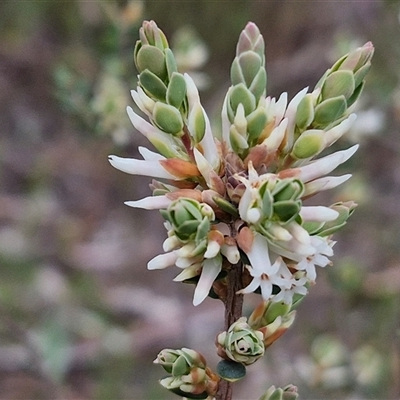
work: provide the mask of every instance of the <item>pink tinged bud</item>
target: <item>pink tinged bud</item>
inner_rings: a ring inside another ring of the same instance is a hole
[[[148,262],[147,268],[150,270],[161,269],[174,265],[178,257],[176,251],[171,251],[173,252],[158,255]]]
[[[128,206],[136,208],[140,208],[149,210],[158,209],[163,209],[168,207],[172,202],[167,196],[151,196],[135,201],[128,201],[124,203]]]
[[[188,161],[185,161],[178,158],[172,158],[159,161],[159,164],[167,171],[177,180],[190,178],[191,177],[195,177],[200,175],[200,171],[198,169],[196,165]]]
[[[176,179],[176,177],[168,172],[160,163],[159,161],[153,161],[139,160],[128,158],[123,158],[112,155],[108,157],[110,164],[117,169],[130,174],[139,175],[149,176],[158,178],[171,179]]]
[[[336,187],[350,179],[352,175],[347,173],[346,175],[335,177],[334,176],[321,178],[312,181],[305,184],[305,188],[304,197],[306,197],[321,191],[328,190]]]
[[[222,260],[219,256],[212,259],[208,259],[204,261],[202,271],[194,293],[193,304],[195,306],[199,305],[208,295],[214,281],[220,272],[222,264]]]
[[[330,208],[322,206],[303,206],[300,211],[300,217],[305,221],[322,222],[333,221],[339,216],[338,212]]]
[[[354,145],[348,149],[336,152],[327,156],[314,161],[302,167],[298,168],[299,172],[298,177],[304,182],[308,182],[320,177],[334,170],[338,166],[348,160],[358,149],[359,145]]]

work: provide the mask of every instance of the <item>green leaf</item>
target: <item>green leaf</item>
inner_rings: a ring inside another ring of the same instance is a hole
[[[156,47],[148,45],[143,45],[138,51],[136,55],[135,62],[139,72],[140,73],[147,69],[163,80],[167,77],[167,72],[164,55],[163,51],[162,51]]]
[[[174,135],[179,134],[183,128],[183,122],[182,117],[179,111],[174,107],[160,102],[156,102],[153,113],[154,120],[158,127],[165,132]]]
[[[315,109],[314,121],[314,125],[322,126],[326,126],[331,123],[335,121],[344,114],[348,106],[346,100],[345,96],[341,95],[340,96],[327,99],[320,103]]]
[[[199,394],[195,394],[184,392],[178,388],[174,389],[169,389],[171,392],[181,397],[191,399],[206,399],[208,398],[208,394],[205,390],[203,393]]]
[[[346,99],[351,96],[355,88],[355,84],[354,79],[353,72],[349,70],[339,70],[330,74],[326,79],[323,85],[321,93],[323,99],[326,99],[343,95]]]
[[[167,90],[166,86],[161,79],[152,72],[147,69],[140,73],[139,78],[139,83],[148,94],[152,97],[161,101],[165,101],[166,94]]]
[[[313,99],[312,94],[307,94],[300,102],[297,108],[296,115],[296,125],[302,130],[307,128],[312,122],[314,118],[314,103]]]
[[[244,110],[246,115],[250,114],[255,108],[256,104],[256,100],[253,94],[247,89],[245,85],[241,83],[233,87],[230,94],[230,104],[234,113],[235,113],[239,104],[243,104]]]
[[[243,378],[246,374],[246,369],[244,365],[233,361],[227,360],[221,360],[217,365],[216,371],[221,378],[227,381],[231,382],[235,382]]]
[[[170,78],[170,82],[169,82],[166,94],[167,103],[176,108],[179,109],[186,95],[186,83],[183,75],[177,72],[173,72]]]

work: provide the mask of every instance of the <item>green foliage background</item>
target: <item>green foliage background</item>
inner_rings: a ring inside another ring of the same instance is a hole
[[[136,82],[132,51],[142,19],[154,19],[169,38],[188,25],[208,46],[209,59],[203,68],[209,82],[201,94],[205,107],[216,124],[229,79],[229,70],[238,36],[248,20],[256,22],[265,36],[269,94],[276,96],[287,90],[290,97],[305,86],[312,86],[336,58],[371,39],[377,49],[355,127],[341,144],[359,141],[362,148],[343,169],[354,171],[353,178],[340,193],[327,193],[322,201],[355,199],[360,205],[345,230],[336,235],[334,266],[319,272],[318,282],[300,307],[294,327],[270,349],[265,361],[256,363],[236,389],[236,399],[256,399],[271,385],[297,384],[302,399],[398,399],[400,395],[400,85],[400,4],[396,1],[205,1],[2,1],[0,5],[0,399],[174,399],[154,383],[163,375],[151,362],[162,347],[194,347],[205,355],[212,368],[217,363],[213,341],[222,326],[222,306],[210,299],[196,309],[191,306],[192,288],[171,282],[176,271],[146,271],[146,261],[160,252],[164,233],[161,217],[155,213],[128,209],[122,202],[147,195],[149,180],[125,175],[109,167],[107,154],[136,157],[138,145],[146,143],[130,125],[124,108],[133,103],[128,94]],[[248,309],[258,300],[250,295]]]

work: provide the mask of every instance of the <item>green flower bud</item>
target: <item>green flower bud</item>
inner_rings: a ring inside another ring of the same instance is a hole
[[[195,144],[199,143],[203,138],[205,134],[206,127],[206,123],[204,115],[202,108],[199,103],[195,104],[190,112],[188,119],[188,129],[190,133],[194,140]]]
[[[170,134],[175,135],[180,134],[182,130],[184,125],[181,114],[175,107],[159,102],[157,102],[154,107],[153,114],[154,121],[159,128],[163,131]]]
[[[264,55],[265,46],[263,37],[260,32],[257,26],[253,23],[249,22],[246,26],[244,30],[240,34],[236,50],[236,56],[246,51],[251,50],[258,54],[263,59]]]
[[[321,100],[325,100],[329,98],[341,96],[343,95],[347,101],[347,107],[349,107],[356,101],[360,94],[364,85],[364,80],[370,68],[371,63],[370,61],[374,52],[374,47],[370,41],[363,46],[351,52],[340,59],[326,73],[317,84],[315,88],[321,88]]]
[[[314,129],[316,130],[310,130],[303,132],[293,145],[291,156],[296,159],[305,159],[313,157],[320,153],[324,148],[324,131]]]
[[[150,21],[144,21],[141,28],[139,29],[140,43],[144,44],[148,44],[156,47],[162,50],[168,47],[168,42],[164,34],[158,27],[154,20]]]
[[[211,207],[206,204],[199,203],[195,200],[185,198],[181,198],[171,203],[167,210],[162,210],[160,211],[166,220],[171,223],[174,234],[183,242],[195,241],[197,244],[206,239],[210,228],[210,221],[215,220],[215,215]]]
[[[246,317],[242,317],[230,326],[227,332],[223,332],[217,336],[218,354],[222,357],[246,365],[252,364],[264,355],[265,348],[263,341],[263,334],[250,328],[246,321]]]
[[[166,79],[167,73],[164,50],[168,48],[168,42],[163,32],[159,29],[154,21],[144,21],[139,31],[140,40],[136,42],[134,53],[134,59],[136,67],[140,73],[147,69],[153,73],[162,80]]]
[[[276,388],[275,386],[271,386],[267,391],[267,392],[262,395],[259,400],[296,400],[298,397],[297,389],[294,385],[289,385],[284,388]]]

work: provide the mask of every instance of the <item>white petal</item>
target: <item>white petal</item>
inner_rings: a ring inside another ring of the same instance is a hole
[[[304,196],[308,196],[315,193],[322,191],[331,189],[336,187],[350,179],[352,175],[350,174],[346,174],[341,176],[332,176],[320,178],[312,181],[305,184],[305,189]]]
[[[193,151],[196,163],[196,165],[201,174],[205,180],[209,188],[210,186],[211,188],[211,179],[210,181],[211,176],[210,175],[211,171],[213,171],[213,167],[211,165],[200,151],[196,148],[194,148]]]
[[[235,264],[239,262],[240,258],[240,254],[238,249],[236,245],[230,246],[232,245],[223,244],[221,247],[221,254],[225,256],[231,264]]]
[[[181,244],[180,240],[178,239],[176,235],[173,235],[169,237],[163,242],[163,249],[166,253],[167,252],[171,251],[179,247]]]
[[[164,169],[158,161],[152,161],[140,160],[129,158],[122,158],[117,156],[111,155],[109,159],[110,164],[117,169],[130,174],[141,175],[167,179],[176,179],[175,177]]]
[[[211,259],[209,258],[213,258],[218,255],[219,252],[221,247],[218,242],[214,241],[209,241],[207,247],[206,251],[204,254],[204,258]]]
[[[203,150],[204,156],[207,160],[212,166],[214,170],[219,170],[220,161],[218,152],[216,144],[212,133],[211,126],[208,116],[204,109],[201,105],[198,90],[196,85],[191,77],[185,72],[184,77],[186,83],[188,103],[189,103],[189,111],[197,102],[201,107],[206,125],[205,133],[203,138],[199,143]]]
[[[278,99],[275,104],[275,126],[277,126],[281,121],[284,115],[286,108],[287,104],[288,96],[287,92],[283,92]]]
[[[254,277],[259,277],[264,273],[269,274],[271,270],[271,264],[269,256],[268,245],[267,240],[261,235],[255,232],[251,250],[247,253],[246,253],[248,257],[251,264],[250,274]]]
[[[232,150],[232,146],[230,140],[230,128],[231,124],[228,117],[227,110],[227,105],[229,94],[229,90],[224,99],[223,105],[221,113],[222,127],[222,138],[223,142],[227,145],[228,149],[228,150]]]
[[[324,136],[325,144],[326,142],[326,147],[330,146],[334,143],[348,131],[355,120],[356,118],[356,114],[351,114],[348,118],[344,120],[339,124],[331,129],[325,132]]]
[[[327,156],[314,161],[307,165],[303,166],[299,168],[300,172],[299,178],[304,182],[308,182],[325,175],[330,172],[334,170],[337,166],[343,163],[349,159],[358,149],[359,145],[354,145],[348,149],[336,152]]]
[[[128,206],[136,208],[140,208],[149,210],[158,209],[164,209],[168,207],[172,202],[173,201],[169,199],[165,196],[151,196],[135,201],[128,201],[124,203]]]
[[[177,255],[175,251],[158,255],[148,262],[147,268],[150,270],[159,269],[163,269],[169,266],[170,266],[174,265],[177,259]]]
[[[156,161],[165,160],[166,158],[158,153],[151,151],[145,147],[141,146],[139,146],[138,149],[139,152],[142,156],[144,160],[149,161]]]
[[[247,286],[236,293],[244,294],[248,293],[252,293],[260,286],[261,278],[259,277],[254,277],[248,286]]]
[[[304,97],[308,91],[308,87],[306,87],[295,95],[289,103],[286,110],[285,115],[286,118],[288,118],[288,124],[286,132],[286,136],[288,140],[287,146],[291,147],[293,142],[293,137],[296,117],[297,108],[300,102]]]
[[[340,215],[337,211],[327,207],[321,206],[303,206],[300,211],[300,217],[305,221],[323,222],[332,221],[336,219]]]
[[[288,119],[286,118],[282,120],[282,121],[271,133],[262,143],[262,144],[266,146],[268,150],[272,152],[278,149],[279,145],[280,146],[285,135],[286,130],[288,123]]]
[[[195,307],[202,302],[208,295],[213,283],[215,279],[218,275],[221,270],[222,262],[221,258],[215,258],[204,261],[202,271],[194,293],[193,304]]]
[[[174,278],[173,281],[177,282],[181,282],[185,280],[190,279],[194,277],[199,275],[199,271],[201,267],[201,264],[194,264],[184,269],[183,270],[183,271]]]

